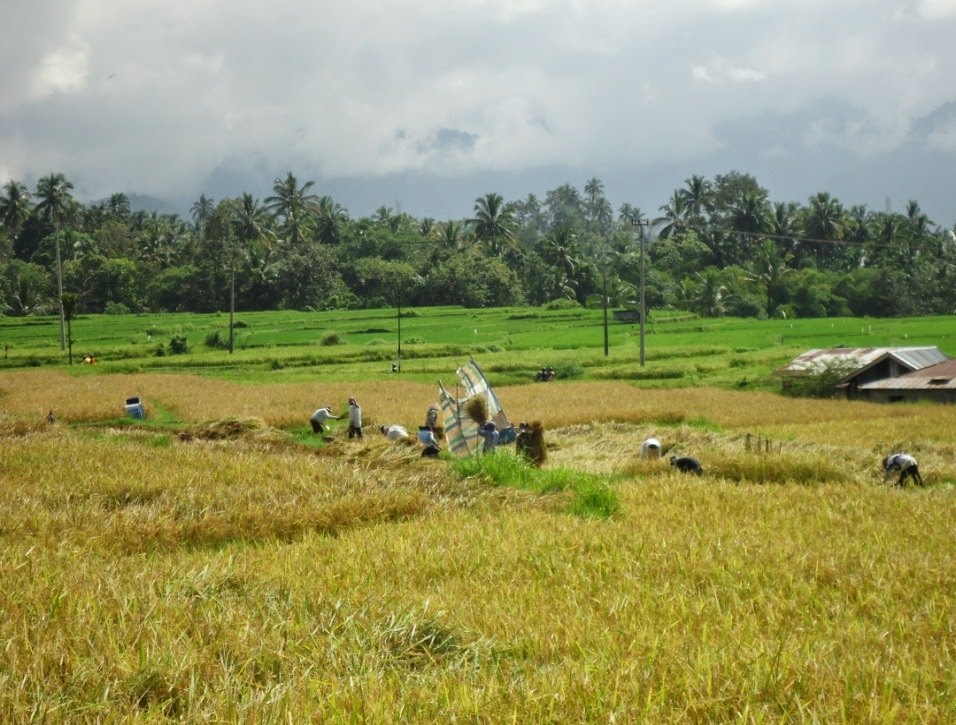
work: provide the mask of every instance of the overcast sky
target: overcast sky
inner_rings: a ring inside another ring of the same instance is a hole
[[[83,202],[118,192],[152,195],[183,211],[202,193],[216,200],[249,192],[262,199],[289,170],[360,217],[384,206],[440,220],[470,216],[475,198],[493,190],[510,200],[599,177],[615,209],[627,201],[653,215],[693,173],[709,178],[733,170],[753,174],[775,201],[801,202],[825,190],[847,205],[900,211],[914,198],[936,224],[956,225],[956,0],[271,0],[0,0],[0,184],[14,178],[34,188],[37,177],[63,171]]]

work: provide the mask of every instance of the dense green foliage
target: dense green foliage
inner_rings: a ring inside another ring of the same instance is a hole
[[[443,221],[420,219],[382,207],[373,216],[354,219],[334,199],[312,193],[314,181],[300,182],[292,173],[274,182],[274,194],[261,201],[248,194],[215,202],[204,195],[191,208],[192,224],[174,215],[132,211],[127,195],[119,193],[102,202],[83,205],[71,197],[72,184],[59,173],[41,179],[34,194],[18,181],[7,182],[0,198],[0,312],[20,316],[54,312],[64,291],[77,295],[77,312],[189,311],[298,309],[353,309],[391,306],[458,305],[475,308],[544,303],[564,298],[588,305],[638,306],[642,277],[647,307],[691,310],[703,316],[778,317],[877,316],[882,317],[952,313],[956,307],[956,247],[951,230],[939,227],[911,200],[904,214],[845,207],[826,192],[815,195],[804,204],[773,202],[753,177],[734,171],[711,180],[694,175],[661,206],[656,220],[628,203],[615,215],[600,180],[591,178],[582,192],[569,184],[510,203],[494,192],[476,198],[473,218]]]

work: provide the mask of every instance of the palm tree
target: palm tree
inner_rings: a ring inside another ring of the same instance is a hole
[[[206,223],[214,210],[214,203],[212,199],[205,196],[205,194],[201,194],[199,198],[190,209],[190,213],[196,225],[197,230],[201,235]]]
[[[604,193],[605,189],[604,184],[596,177],[592,177],[586,184],[584,188],[586,199],[586,210],[589,222],[598,234],[605,234],[609,231],[613,215],[613,210],[611,204],[606,198]]]
[[[456,251],[460,249],[464,241],[466,231],[465,224],[459,221],[449,220],[442,224],[438,224],[438,243],[446,249]]]
[[[806,236],[814,240],[808,243],[811,254],[821,263],[835,256],[835,245],[829,242],[842,240],[846,224],[846,215],[842,204],[836,199],[831,197],[829,193],[821,192],[811,198],[804,225]]]
[[[474,208],[475,216],[470,221],[474,228],[476,238],[480,241],[487,243],[492,256],[500,256],[502,242],[508,243],[514,240],[516,228],[512,212],[505,204],[503,198],[497,193],[491,192],[475,200]]]
[[[719,271],[714,267],[708,267],[703,273],[697,274],[700,285],[695,301],[698,311],[709,317],[719,317],[724,313],[725,309],[724,299],[728,291],[726,286],[721,281]]]
[[[41,178],[37,185],[37,196],[40,200],[35,209],[35,213],[42,219],[51,225],[55,236],[56,254],[56,265],[60,319],[61,350],[65,349],[66,343],[65,320],[63,302],[62,265],[58,225],[74,202],[70,192],[74,185],[61,173],[52,173],[47,177]]]
[[[309,191],[315,186],[315,181],[308,181],[299,186],[297,178],[290,171],[284,179],[275,179],[273,187],[274,195],[270,196],[265,199],[266,208],[276,216],[281,217],[285,223],[295,220],[300,220],[302,215],[306,212],[309,206],[317,202],[319,197]]]
[[[705,212],[709,212],[712,207],[713,199],[713,185],[701,175],[692,175],[690,179],[685,179],[686,187],[678,192],[684,200],[687,211],[693,223],[698,224],[704,221]]]
[[[754,252],[752,256],[752,269],[750,278],[764,285],[766,292],[766,306],[765,310],[768,316],[772,314],[774,294],[780,287],[784,279],[793,271],[788,265],[792,259],[792,255],[781,251],[778,246],[773,240],[767,239]]]
[[[342,232],[349,219],[347,211],[328,195],[322,195],[316,203],[316,213],[318,226],[317,233],[320,242],[324,244],[339,244],[342,240]]]
[[[689,221],[689,208],[686,200],[686,196],[679,191],[675,191],[667,204],[659,207],[664,223],[660,230],[659,235],[662,239],[679,234],[687,229]]]
[[[110,215],[116,218],[125,219],[130,215],[131,207],[129,197],[124,193],[116,193],[111,195],[106,203],[106,209]]]
[[[751,249],[755,246],[755,241],[760,235],[768,233],[772,227],[773,221],[770,203],[765,193],[761,190],[748,190],[730,207],[727,223],[731,230],[738,233],[740,237],[736,257],[741,258],[748,257]]]
[[[274,194],[265,199],[266,208],[277,218],[282,218],[282,226],[286,239],[295,246],[304,240],[304,231],[306,226],[309,209],[318,201],[318,196],[309,192],[316,183],[310,180],[300,186],[297,179],[290,170],[284,179],[275,179],[273,187]]]
[[[274,233],[271,227],[271,217],[266,209],[248,193],[244,193],[234,213],[233,222],[236,238],[241,245],[250,271],[256,275],[257,283],[268,284],[276,271],[276,266],[272,261],[274,250]]]
[[[5,196],[0,197],[0,219],[4,229],[11,240],[15,239],[22,225],[29,216],[32,210],[31,205],[31,196],[26,186],[19,182],[11,180],[4,185]]]

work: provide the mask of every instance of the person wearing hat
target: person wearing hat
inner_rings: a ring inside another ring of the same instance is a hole
[[[348,418],[349,422],[348,433],[348,439],[356,437],[363,440],[362,421],[362,412],[361,408],[354,397],[350,397],[348,401]]]
[[[310,421],[313,433],[325,432],[324,424],[327,419],[337,419],[340,417],[333,415],[331,406],[326,406],[315,411],[311,416]]]

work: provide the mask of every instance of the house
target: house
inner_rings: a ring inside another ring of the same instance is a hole
[[[835,394],[855,399],[860,386],[877,381],[895,378],[948,360],[947,356],[935,346],[916,347],[844,348],[813,349],[799,356],[777,372],[783,379],[784,388],[788,387],[788,378],[810,375],[820,375],[830,371],[837,371],[843,374],[835,383]]]
[[[859,385],[856,392],[858,399],[876,402],[907,402],[928,401],[946,403],[956,403],[956,359],[951,359],[900,376],[871,382]]]

